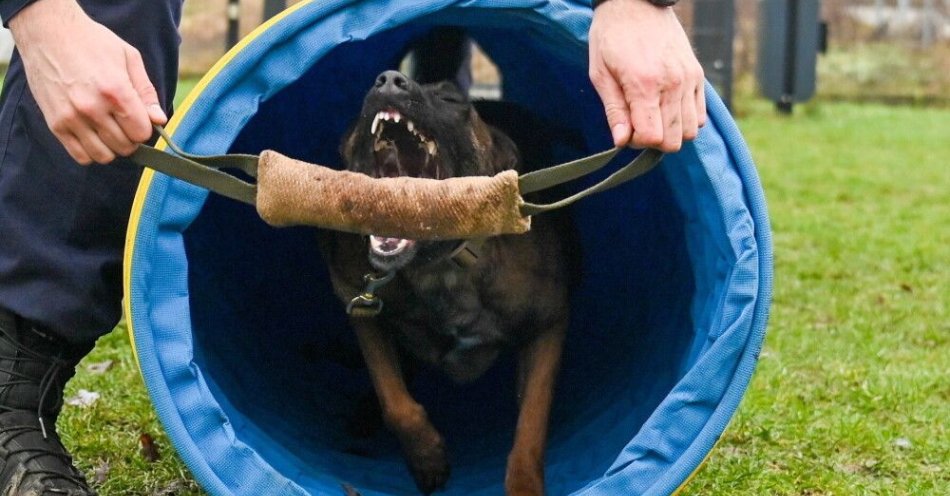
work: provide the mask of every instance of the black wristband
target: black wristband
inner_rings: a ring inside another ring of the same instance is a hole
[[[659,7],[670,7],[676,4],[679,0],[645,0],[653,5]],[[593,0],[592,4],[592,8],[595,8],[609,0]]]

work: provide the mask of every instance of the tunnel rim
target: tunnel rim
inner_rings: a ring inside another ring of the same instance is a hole
[[[754,167],[735,126],[718,97],[708,86],[707,91],[711,122],[724,135],[728,135],[727,146],[746,190],[752,192],[746,203],[756,227],[755,236],[759,251],[760,283],[751,330],[736,373],[732,377],[726,396],[695,438],[687,456],[680,457],[648,491],[663,494],[679,488],[687,476],[697,470],[735,411],[751,376],[764,334],[771,291],[771,247],[765,203]],[[203,92],[226,91],[227,83],[242,79],[242,72],[252,71],[270,44],[287,38],[350,2],[338,1],[318,5],[305,0],[261,27],[225,56],[199,83],[168,127],[175,137],[201,134],[195,132],[195,123],[208,118],[207,103],[197,101],[199,96],[208,96]],[[162,204],[173,190],[178,197],[202,203],[208,192],[146,171],[136,197],[129,231],[126,261],[125,306],[137,359],[146,378],[160,376],[166,372],[156,356],[152,321],[141,321],[143,312],[132,312],[136,304],[150,309],[144,316],[155,312],[145,301],[149,292],[134,284],[134,267],[142,267],[135,258],[151,251],[154,240],[138,229],[144,224],[157,224],[157,213],[147,211],[146,207]],[[206,490],[227,495],[232,489],[204,456],[177,414],[171,393],[155,380],[145,380],[157,411],[183,459]],[[279,488],[279,494],[308,494],[289,480],[267,480],[267,489]],[[524,7],[531,2],[494,2],[493,8]],[[211,152],[186,139],[184,147],[199,153]],[[555,17],[563,2],[553,2],[546,15]],[[289,24],[297,27],[274,36],[274,27]],[[432,8],[444,8],[460,2],[445,1]],[[597,494],[597,486],[588,486],[586,494]],[[622,470],[603,478],[626,476]],[[237,64],[232,63],[239,54],[244,58]],[[293,82],[287,79],[276,91]]]

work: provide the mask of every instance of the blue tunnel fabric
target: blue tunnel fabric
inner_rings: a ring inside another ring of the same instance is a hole
[[[771,241],[763,193],[747,149],[727,110],[708,86],[709,123],[695,141],[638,181],[580,202],[572,210],[582,237],[585,276],[572,301],[572,320],[552,415],[545,480],[550,494],[670,494],[702,463],[733,416],[753,371],[764,336],[771,291]],[[129,245],[129,318],[143,375],[158,414],[185,463],[208,493],[219,495],[271,495],[342,494],[341,484],[350,484],[364,495],[412,494],[415,490],[394,440],[384,431],[363,439],[346,434],[347,420],[371,388],[318,254],[314,228],[270,229],[247,207],[157,173],[144,187]],[[504,96],[580,138],[552,152],[560,162],[610,147],[601,105],[587,78],[586,34],[592,13],[579,1],[308,1],[262,31],[218,70],[178,120],[174,140],[192,153],[257,152],[267,147],[310,162],[339,166],[338,145],[376,74],[398,62],[412,41],[437,25],[462,25],[500,68]],[[412,390],[448,441],[454,470],[445,494],[499,495],[516,414],[510,358],[472,385],[453,386],[437,374],[420,373]]]

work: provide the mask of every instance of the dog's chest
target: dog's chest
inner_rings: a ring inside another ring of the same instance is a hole
[[[474,379],[487,369],[508,340],[507,326],[493,306],[483,299],[478,274],[452,268],[413,273],[406,280],[405,289],[411,293],[410,298],[412,304],[397,307],[391,317],[403,343],[414,355],[441,368],[456,380],[463,381]]]

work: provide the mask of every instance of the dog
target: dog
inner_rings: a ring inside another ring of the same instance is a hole
[[[459,383],[472,382],[489,369],[501,353],[511,349],[518,357],[517,383],[519,411],[514,442],[508,458],[505,486],[508,495],[543,495],[543,462],[549,413],[565,335],[568,325],[573,231],[568,216],[547,213],[533,219],[533,227],[527,234],[497,236],[483,241],[479,258],[470,268],[457,265],[452,257],[464,241],[424,241],[333,232],[323,234],[321,245],[336,295],[346,305],[365,292],[364,276],[392,275],[391,281],[373,290],[383,304],[377,316],[351,315],[350,321],[371,377],[385,425],[400,441],[409,469],[420,492],[428,494],[445,487],[450,471],[444,439],[428,419],[425,409],[410,396],[404,375],[405,357],[440,370]],[[346,168],[375,178],[404,176],[437,179],[465,176],[485,176],[520,167],[519,148],[505,133],[483,121],[472,102],[452,83],[419,84],[400,72],[388,71],[380,74],[364,99],[360,116],[340,146]]]

